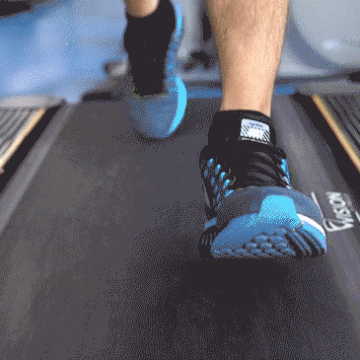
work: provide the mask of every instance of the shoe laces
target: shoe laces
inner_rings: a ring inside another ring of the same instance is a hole
[[[221,204],[221,200],[229,195],[235,190],[259,186],[277,186],[291,188],[286,160],[286,156],[283,150],[273,145],[263,144],[251,141],[244,141],[243,143],[227,144],[216,149],[216,156],[208,147],[205,158],[210,160],[203,162],[203,177],[208,180],[205,185],[210,198],[210,206],[217,210]]]

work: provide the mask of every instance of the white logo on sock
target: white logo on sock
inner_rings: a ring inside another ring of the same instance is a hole
[[[245,138],[251,140],[259,141],[268,143],[269,141],[270,143],[270,126],[264,123],[257,121],[248,119],[242,119],[240,138]]]

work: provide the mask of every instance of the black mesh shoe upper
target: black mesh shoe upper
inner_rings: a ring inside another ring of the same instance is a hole
[[[291,188],[287,166],[286,155],[283,150],[276,146],[275,132],[268,118],[261,113],[244,111],[230,111],[225,114],[218,112],[209,131],[209,144],[202,151],[200,157],[200,167],[208,200],[208,206],[211,210],[211,216],[215,216],[216,207],[220,205],[222,198],[233,191],[251,186],[275,186]],[[261,132],[261,125],[259,131],[251,132],[248,127],[244,130],[243,118],[263,122],[267,132]]]

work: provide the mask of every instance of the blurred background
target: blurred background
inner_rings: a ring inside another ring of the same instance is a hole
[[[7,1],[1,0],[0,5],[0,65],[2,72],[0,80],[0,97],[27,94],[46,94],[64,98],[70,103],[79,102],[82,94],[107,77],[103,69],[105,62],[121,62],[126,60],[126,54],[123,49],[123,35],[126,26],[124,2],[119,0],[65,0]],[[301,78],[319,78],[336,73],[347,72],[356,72],[360,66],[360,3],[355,0],[330,0],[324,1],[292,0],[290,6],[286,35],[278,79],[290,85]],[[205,77],[209,81],[220,81],[219,71],[215,56],[216,50],[202,0],[179,0],[184,12],[186,29],[179,55],[181,61],[182,75],[185,80],[197,80]],[[283,89],[291,92],[291,86]]]

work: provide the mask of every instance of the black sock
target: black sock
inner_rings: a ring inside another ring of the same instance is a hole
[[[124,45],[129,57],[130,66],[136,88],[136,92],[142,95],[160,93],[164,91],[163,87],[165,59],[172,34],[175,28],[175,16],[173,7],[169,0],[160,0],[159,5],[155,12],[149,16],[142,18],[137,18],[132,16],[127,13],[126,16],[128,22],[124,37]]]
[[[249,110],[227,110],[223,111],[219,111],[215,113],[212,124],[209,130],[208,141],[209,144],[214,144],[225,141],[234,142],[241,140],[247,140],[247,135],[248,129],[256,124],[257,120],[265,124],[263,125],[255,126],[259,138],[254,138],[252,139],[262,143],[270,143],[276,146],[276,137],[275,130],[271,118],[260,112]],[[242,122],[245,118],[245,123]]]
[[[135,27],[136,32],[138,29],[141,37],[145,36],[152,39],[154,34],[160,37],[165,33],[165,37],[168,32],[172,33],[175,26],[175,16],[173,6],[169,0],[160,0],[158,7],[151,15],[144,17],[136,17],[129,15],[131,14],[126,13],[127,23],[127,27],[130,28]]]

